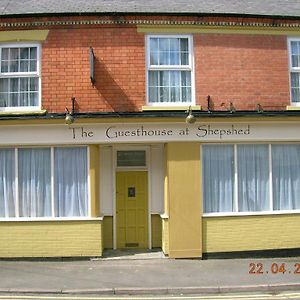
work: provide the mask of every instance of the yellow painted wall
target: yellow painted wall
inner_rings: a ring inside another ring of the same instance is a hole
[[[48,36],[49,30],[21,30],[19,31],[15,30],[13,31],[4,31],[0,32],[0,42],[11,42],[38,41],[42,41],[46,40],[47,36]]]
[[[67,257],[90,256],[102,256],[101,227],[101,221],[95,220],[90,221],[44,221],[40,222],[36,221],[24,222],[0,222],[0,257]]]
[[[152,243],[152,247],[155,248],[161,248],[162,246],[162,223],[160,215],[156,214],[152,214],[154,215],[151,215],[151,219]]]
[[[162,249],[165,255],[169,255],[169,228],[168,219],[162,219]]]
[[[113,217],[111,216],[105,216],[103,222],[103,247],[106,249],[112,249],[113,247]]]
[[[270,215],[266,216],[250,216],[228,217],[203,217],[203,253],[240,251],[263,250],[275,249],[298,248],[300,247],[300,215]]]
[[[168,214],[169,216],[168,226],[169,224],[169,256],[172,258],[197,257],[201,257],[202,253],[201,228],[201,214],[200,181],[200,148],[199,143],[179,143],[175,142],[166,144],[167,188],[166,194],[169,208]]]

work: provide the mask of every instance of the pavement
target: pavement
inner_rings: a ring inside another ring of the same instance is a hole
[[[13,260],[0,260],[0,294],[16,293],[45,294],[77,294],[118,295],[138,295],[195,294],[200,295],[242,292],[258,292],[275,293],[285,291],[300,291],[300,257],[256,259],[173,259],[165,258],[162,252],[142,252],[112,251],[105,253],[103,258],[99,258],[83,260],[43,260],[35,261]]]

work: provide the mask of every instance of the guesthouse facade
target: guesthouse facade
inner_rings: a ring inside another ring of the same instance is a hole
[[[23,9],[11,0],[0,11],[0,258],[35,257],[100,257],[105,249],[160,249],[171,258],[183,258],[266,253],[299,253],[300,241],[300,7],[290,3],[283,8],[280,0],[258,2],[255,9],[245,0],[237,5],[232,1],[204,4],[190,4],[183,8],[180,1],[157,2],[135,1],[125,4],[121,1],[87,1],[46,2],[42,0]]]

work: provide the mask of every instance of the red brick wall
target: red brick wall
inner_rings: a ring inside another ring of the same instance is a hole
[[[288,63],[287,40],[285,36],[241,35],[201,34],[194,36],[196,79],[196,89],[197,101],[206,107],[205,97],[210,94],[215,109],[227,109],[231,101],[237,109],[251,110],[255,109],[257,103],[261,104],[264,109],[283,109],[289,102],[289,82]]]
[[[82,112],[109,111],[138,111],[146,102],[145,67],[145,43],[144,34],[137,33],[136,28],[127,26],[94,27],[90,28],[51,29],[47,39],[43,44],[42,51],[42,98],[43,108],[51,112],[63,112],[67,105],[70,109],[72,96],[76,97],[78,105],[77,109]],[[287,42],[285,36],[241,35],[195,34],[194,39],[196,102],[206,109],[206,96],[210,95],[215,109],[227,110],[231,101],[237,109],[254,110],[258,102],[265,110],[274,109],[284,109],[289,103],[289,83]],[[92,45],[96,58],[96,86],[92,85],[89,78],[89,49]]]
[[[107,28],[79,29],[67,29],[51,30],[42,47],[42,106],[50,112],[63,112],[67,105],[70,109],[72,96],[76,97],[78,105],[77,109],[83,112],[108,111],[129,111],[138,110],[144,104],[145,96],[145,69],[144,36],[137,33],[136,28],[124,27],[119,27]],[[89,76],[89,46],[93,47],[96,60],[95,66],[96,82],[95,86],[92,85]]]

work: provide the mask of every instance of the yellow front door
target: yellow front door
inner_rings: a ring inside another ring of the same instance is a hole
[[[116,217],[117,239],[117,248],[148,248],[148,186],[147,171],[123,171],[121,172],[117,172],[116,177]]]

